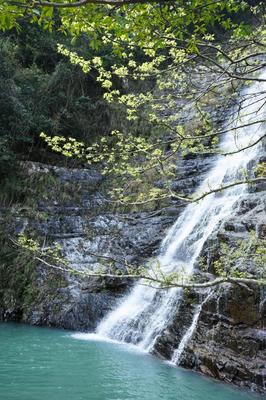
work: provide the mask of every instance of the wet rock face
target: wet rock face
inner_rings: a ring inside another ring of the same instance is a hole
[[[54,292],[50,290],[49,285],[51,278],[44,278],[37,283],[39,290],[39,298],[28,310],[24,310],[23,315],[23,321],[35,325],[42,325],[59,327],[72,330],[87,331],[93,330],[96,326],[99,319],[103,318],[112,306],[114,306],[117,299],[125,291],[125,283],[117,282],[115,286],[112,286],[112,282],[105,282],[95,279],[88,280],[84,279],[80,280],[76,278],[72,279],[66,275],[65,284],[56,288]],[[115,288],[115,294],[112,292]],[[48,272],[45,270],[44,275]]]
[[[206,155],[196,156],[191,155],[191,157],[187,156],[186,158],[179,158],[177,165],[177,173],[172,183],[172,190],[178,192],[182,192],[186,195],[191,195],[203,180],[205,176],[210,170],[215,159],[215,157]]]
[[[34,204],[27,204],[27,197],[25,204],[17,207],[10,217],[10,209],[0,209],[0,220],[7,222],[7,234],[13,235],[24,233],[29,236],[37,236],[42,243],[58,242],[61,246],[64,254],[74,269],[81,271],[91,270],[96,271],[111,264],[125,271],[125,259],[130,265],[143,266],[149,258],[157,255],[158,249],[167,229],[172,225],[182,210],[180,206],[176,207],[175,203],[164,209],[150,212],[113,213],[102,191],[102,176],[94,169],[70,169],[26,161],[22,166],[25,176],[29,199],[34,198]],[[15,287],[1,288],[4,292],[2,304],[0,304],[0,320],[20,320],[32,324],[54,326],[83,331],[95,329],[98,323],[115,305],[119,299],[133,284],[127,280],[104,278],[94,278],[86,279],[64,273],[54,274],[44,266],[39,266],[37,273],[29,277],[26,288],[22,294],[18,295]],[[204,157],[199,157],[198,161],[194,158],[189,160],[179,161],[177,181],[179,190],[192,192],[209,166]],[[12,281],[11,277],[7,276],[7,281]]]
[[[266,389],[266,333],[265,329],[266,317],[266,304],[265,300],[266,292],[265,288],[260,291],[254,285],[253,292],[227,284],[214,291],[203,305],[199,315],[196,328],[181,354],[178,364],[183,367],[196,370],[214,378],[235,384],[239,386],[264,393]],[[196,306],[191,296],[184,296],[171,323],[156,344],[154,353],[167,359],[171,359],[191,324],[196,311]],[[199,302],[206,298],[207,294],[194,293],[194,298]]]
[[[180,290],[180,300],[178,303],[177,308],[172,320],[162,334],[157,340],[153,349],[153,353],[167,359],[172,359],[173,355],[179,344],[189,328],[191,324],[197,306],[202,299],[199,293],[195,291],[183,292],[183,294]]]
[[[78,271],[96,271],[103,268],[110,269],[112,265],[125,271],[125,260],[131,265],[142,266],[150,257],[155,256],[165,232],[173,222],[180,210],[174,212],[166,210],[155,212],[119,214],[110,212],[109,205],[101,191],[102,176],[96,171],[60,168],[31,162],[24,165],[26,176],[31,183],[30,189],[34,190],[36,185],[41,185],[34,206],[23,205],[16,208],[10,216],[10,209],[1,209],[0,218],[6,225],[6,236],[24,233],[30,237],[38,237],[39,241],[45,245],[55,242],[59,243],[66,258],[72,267]],[[19,294],[12,283],[12,271],[6,272],[6,281],[10,283],[10,287],[2,287],[0,281],[0,320],[18,320],[37,325],[45,325],[85,331],[95,329],[98,323],[115,305],[121,296],[133,285],[129,280],[124,279],[72,276],[64,272],[54,273],[44,265],[40,265],[35,272],[26,277],[21,271],[21,285],[26,284],[25,291],[22,287]]]
[[[254,285],[254,292],[249,292],[244,288],[238,288],[227,285],[221,288],[212,295],[204,305],[201,312],[196,331],[185,350],[182,356],[181,365],[189,368],[193,368],[213,377],[230,382],[234,383],[240,386],[261,391],[265,390],[266,356],[266,335],[265,328],[266,316],[265,299],[266,291],[259,292]]]

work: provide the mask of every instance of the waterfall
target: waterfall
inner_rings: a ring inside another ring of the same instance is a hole
[[[198,305],[197,306],[190,326],[185,333],[180,342],[178,347],[174,352],[172,357],[171,362],[176,365],[179,365],[180,359],[185,348],[192,337],[196,329],[198,320],[199,320],[200,314],[205,303],[208,301],[212,294],[212,290],[206,297],[202,303]]]
[[[241,185],[233,186],[222,192],[212,193],[197,202],[188,205],[167,234],[161,245],[158,258],[154,263],[159,263],[161,270],[165,273],[176,272],[181,273],[189,279],[206,240],[225,218],[229,217],[239,200],[247,190],[247,185]],[[178,307],[182,294],[182,290],[177,288],[165,290],[153,287],[144,286],[144,281],[140,281],[120,303],[99,325],[97,329],[98,334],[120,341],[129,342],[137,345],[144,350],[151,351],[159,337],[171,321]],[[242,92],[242,109],[231,118],[230,128],[222,139],[220,144],[221,154],[230,152],[231,154],[217,156],[208,174],[196,192],[196,197],[213,189],[217,189],[232,182],[244,179],[246,170],[258,154],[260,148],[259,144],[249,147],[265,134],[265,127],[262,123],[239,128],[260,119],[265,112],[264,97],[258,93],[263,92],[263,84],[266,90],[266,84],[255,83]],[[201,305],[197,309],[186,337],[182,339],[180,345],[175,354],[177,361],[194,331],[201,311]],[[240,149],[246,149],[239,152]]]

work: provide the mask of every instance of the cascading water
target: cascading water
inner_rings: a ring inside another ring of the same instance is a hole
[[[191,325],[190,326],[182,338],[177,349],[175,350],[171,360],[172,363],[178,365],[183,352],[186,346],[190,340],[194,333],[197,326],[197,323],[199,319],[203,306],[208,300],[211,296],[212,295],[212,291],[210,291],[208,295],[205,298],[203,302],[196,307],[196,311],[194,314]]]
[[[197,202],[188,205],[168,233],[162,243],[157,261],[163,273],[179,272],[189,278],[193,272],[196,261],[200,254],[205,242],[222,220],[229,216],[241,197],[247,191],[247,185],[242,184],[228,188],[224,192],[212,193]],[[97,333],[119,341],[134,343],[143,349],[149,351],[153,349],[157,339],[168,325],[177,309],[183,290],[176,288],[161,290],[153,287],[143,286],[144,282],[140,281],[131,292],[98,326]],[[205,193],[244,178],[243,172],[248,168],[250,162],[255,159],[258,154],[260,145],[249,146],[263,136],[265,128],[262,124],[255,124],[251,126],[239,127],[262,119],[261,117],[265,112],[264,97],[258,95],[266,89],[266,85],[255,83],[242,93],[242,111],[234,116],[230,124],[230,130],[225,135],[221,143],[221,153],[232,153],[218,156],[206,178],[200,186],[195,196]],[[193,319],[191,331],[188,336],[188,341],[193,333],[201,310],[199,306]],[[184,338],[182,342],[182,349],[177,349],[174,358],[178,358],[187,342]]]

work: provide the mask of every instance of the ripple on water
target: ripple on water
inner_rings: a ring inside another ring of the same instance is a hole
[[[136,347],[115,342],[94,334],[74,333],[53,329],[32,327],[15,324],[0,324],[0,400],[7,400],[252,400],[262,398],[237,390],[231,386],[222,384],[188,371],[172,367],[150,355],[143,353]]]

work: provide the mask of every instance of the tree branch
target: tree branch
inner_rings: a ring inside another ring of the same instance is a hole
[[[201,200],[207,196],[213,193],[217,193],[235,186],[237,186],[245,184],[252,184],[266,181],[266,177],[257,177],[259,178],[255,178],[248,180],[236,181],[211,190],[202,194],[194,199],[192,198],[185,197],[183,198],[179,196],[177,196],[177,199],[180,199],[185,200],[189,202],[197,202]],[[173,195],[174,196],[175,196],[174,192]]]
[[[9,0],[5,0],[5,3],[16,6],[21,7],[26,7],[24,8],[33,7],[33,8],[40,7],[65,8],[76,8],[84,6],[88,4],[110,5],[113,6],[121,6],[131,4],[159,3],[166,2],[170,2],[173,0],[85,0],[70,2],[60,2],[38,1],[28,1],[28,4],[22,2]]]
[[[226,75],[233,79],[240,80],[249,81],[262,82],[266,82],[266,79],[262,78],[260,78],[244,75],[246,74],[241,75],[237,75],[234,73],[232,73],[226,68],[217,62],[217,61],[210,57],[202,54],[203,53],[198,53],[198,56],[203,59],[211,63],[216,66],[219,70],[223,71]],[[262,64],[257,68],[254,70],[249,72],[254,72],[254,71],[262,69],[266,64]]]
[[[141,201],[125,202],[121,200],[111,200],[105,199],[107,202],[119,204],[126,206],[131,205],[139,206],[137,205],[144,205],[156,201],[172,198],[183,201],[186,203],[194,203],[199,201],[203,199],[209,195],[213,193],[217,193],[235,186],[246,184],[255,184],[261,182],[266,182],[266,177],[257,177],[259,178],[254,178],[246,180],[238,181],[233,182],[208,191],[203,193],[196,198],[182,196],[175,193],[169,188],[169,194],[166,193],[156,198],[152,198],[145,200]]]
[[[104,278],[121,279],[125,279],[142,280],[159,284],[159,287],[153,287],[156,289],[168,289],[172,288],[195,289],[201,289],[208,288],[220,285],[224,283],[238,284],[245,285],[266,285],[266,280],[262,279],[244,278],[238,278],[229,276],[225,277],[215,278],[214,280],[202,283],[185,282],[175,281],[167,283],[165,279],[161,279],[144,274],[126,274],[104,273],[82,271],[78,271],[74,269],[61,267],[56,265],[51,264],[39,257],[35,255],[35,259],[41,262],[50,268],[66,272],[74,273],[83,276],[87,278],[92,277]]]

